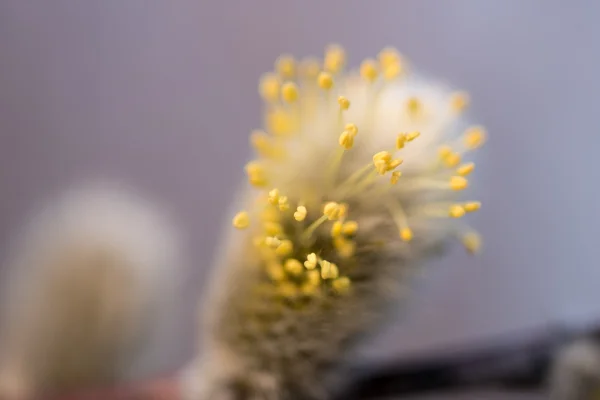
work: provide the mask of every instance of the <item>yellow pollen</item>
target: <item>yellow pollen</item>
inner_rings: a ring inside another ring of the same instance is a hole
[[[481,147],[485,143],[486,135],[485,130],[481,127],[470,127],[465,133],[464,138],[464,142],[466,147],[471,150]]]
[[[267,182],[266,175],[263,167],[258,162],[254,161],[246,164],[246,170],[248,177],[250,183],[254,186],[258,187],[262,187],[266,186]]]
[[[315,253],[311,253],[307,255],[307,259],[304,263],[304,265],[308,270],[312,270],[316,267],[318,263],[318,259]]]
[[[278,263],[269,263],[267,266],[267,273],[272,280],[276,282],[280,282],[284,280],[285,278],[285,274],[282,265]]]
[[[288,103],[293,103],[297,101],[299,94],[298,86],[295,83],[291,82],[287,82],[282,85],[281,91],[281,95],[283,100]]]
[[[420,132],[416,131],[415,131],[408,133],[406,136],[406,140],[409,142],[411,142],[420,136]]]
[[[332,225],[331,232],[331,236],[335,238],[336,237],[340,236],[342,233],[343,225],[341,221],[337,221]]]
[[[438,150],[438,155],[442,160],[449,156],[451,153],[452,155],[452,149],[450,146],[444,145],[445,146],[441,146]]]
[[[389,163],[391,160],[392,156],[389,152],[385,151],[383,151],[376,153],[373,157],[373,163],[382,162]]]
[[[293,243],[289,240],[283,240],[276,249],[275,253],[280,256],[286,256],[292,253],[293,251]]]
[[[324,69],[334,74],[340,72],[343,68],[345,64],[346,57],[344,49],[338,45],[330,45],[327,49],[325,54],[324,61]]]
[[[353,241],[345,239],[344,237],[338,237],[334,239],[334,244],[336,249],[341,257],[346,259],[351,257],[354,255],[356,247],[355,243]]]
[[[264,157],[271,158],[281,158],[284,154],[283,149],[279,148],[271,143],[271,139],[264,131],[256,130],[251,133],[250,140],[251,144],[259,155]]]
[[[474,201],[476,202],[468,202],[464,204],[464,210],[469,213],[472,212],[474,212],[480,209],[481,208],[481,204],[482,203]]]
[[[265,122],[268,130],[273,134],[279,136],[284,136],[289,134],[293,132],[294,128],[294,123],[292,117],[288,112],[281,108],[274,108],[267,113]]]
[[[318,86],[325,90],[330,90],[333,86],[333,80],[331,74],[326,72],[321,72],[318,76]]]
[[[450,100],[450,104],[452,111],[459,113],[463,111],[468,107],[469,103],[469,97],[467,93],[463,92],[456,92],[451,95]]]
[[[282,225],[276,222],[268,221],[264,222],[263,225],[264,233],[270,236],[275,236],[283,234],[283,229]]]
[[[358,129],[356,125],[352,123],[348,123],[345,127],[345,131],[349,132],[353,137],[357,135],[358,131]]]
[[[343,96],[339,96],[338,99],[338,103],[340,107],[341,110],[347,110],[350,106],[350,102],[347,98]]]
[[[478,253],[480,251],[482,242],[480,237],[477,233],[473,232],[463,235],[462,242],[465,248],[469,253],[474,254]]]
[[[339,218],[340,216],[340,206],[338,203],[334,202],[328,202],[324,207],[323,214],[330,220],[334,220]]]
[[[270,236],[265,238],[265,244],[269,247],[273,248],[277,248],[281,243],[281,240],[276,237]]]
[[[296,259],[289,259],[285,261],[284,267],[285,271],[294,276],[298,276],[301,275],[304,269],[301,262]]]
[[[320,261],[321,271],[321,278],[324,279],[334,279],[338,277],[339,275],[339,270],[336,264],[330,262],[325,260]]]
[[[300,64],[300,71],[303,77],[310,79],[316,79],[320,71],[320,65],[319,60],[313,57],[308,57],[303,60]]]
[[[387,47],[380,51],[378,55],[378,59],[381,66],[384,68],[391,65],[398,64],[402,61],[399,53],[395,48]]]
[[[415,97],[413,97],[408,99],[406,106],[407,112],[412,116],[416,116],[420,111],[422,107],[422,105],[419,99]]]
[[[408,242],[412,240],[413,238],[413,233],[411,229],[407,227],[400,229],[400,237],[403,241]]]
[[[450,217],[454,218],[458,218],[462,217],[465,213],[465,208],[463,208],[463,206],[459,204],[455,204],[450,207],[449,212]]]
[[[396,140],[396,149],[398,150],[403,149],[407,141],[407,135],[403,133],[399,133]]]
[[[248,227],[250,222],[249,215],[247,212],[243,211],[235,215],[232,222],[234,227],[238,229],[244,229]]]
[[[278,211],[278,210],[273,207],[265,207],[262,211],[260,216],[262,221],[266,223],[267,222],[279,222],[281,218],[281,214]]]
[[[462,176],[452,176],[450,179],[450,188],[453,190],[458,191],[463,190],[468,187],[468,183],[467,179]]]
[[[339,215],[337,216],[341,219],[345,218],[347,214],[348,209],[348,205],[344,203],[340,204],[339,205],[339,211],[338,209]]]
[[[377,79],[378,75],[377,65],[375,61],[371,59],[368,59],[363,61],[360,67],[360,74],[362,78],[371,83]]]
[[[473,172],[475,165],[475,164],[471,162],[462,165],[458,167],[456,171],[458,175],[465,176],[466,176]]]
[[[457,166],[461,161],[461,155],[458,153],[449,153],[443,160],[444,163],[447,167],[452,168]]]
[[[281,211],[285,211],[289,209],[289,205],[287,196],[280,196],[278,202],[278,206],[280,210]]]
[[[341,146],[345,149],[348,150],[352,148],[354,143],[354,139],[353,135],[349,132],[348,131],[344,131],[340,136],[338,141],[340,145]]]
[[[279,77],[273,73],[269,73],[262,76],[259,83],[259,92],[261,96],[265,101],[270,102],[277,102],[279,99],[279,94],[281,83]]]
[[[391,161],[390,162],[388,165],[388,171],[390,171],[396,168],[403,163],[403,160],[401,159],[395,159]]]
[[[332,282],[332,286],[335,291],[341,294],[347,293],[347,292],[350,288],[350,279],[347,277],[343,276],[336,279]]]
[[[344,235],[348,235],[348,236],[356,234],[358,230],[358,223],[355,221],[347,221],[347,222],[343,224],[342,231]]]
[[[277,205],[279,200],[280,194],[278,189],[276,188],[275,188],[268,192],[268,199],[269,203],[273,205]]]
[[[294,219],[299,222],[304,220],[305,219],[307,215],[307,211],[306,207],[302,206],[298,206],[296,211],[294,213]]]
[[[311,270],[306,273],[307,282],[314,286],[320,285],[321,281],[321,277],[319,271],[315,270]]]
[[[292,79],[295,75],[296,67],[296,63],[293,57],[289,55],[281,55],[277,60],[275,64],[275,69],[282,77],[286,79]]]
[[[392,172],[390,180],[391,184],[393,185],[397,184],[401,176],[401,172],[399,171],[395,171],[393,172]]]

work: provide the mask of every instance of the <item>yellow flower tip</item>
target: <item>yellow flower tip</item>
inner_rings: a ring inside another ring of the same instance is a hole
[[[338,203],[334,202],[329,202],[327,203],[326,203],[323,210],[323,214],[330,220],[334,220],[339,218],[340,216],[340,206]]]
[[[344,203],[340,203],[342,204],[339,204],[338,214],[338,218],[342,219],[346,217],[348,210],[348,204]]]
[[[450,106],[453,112],[459,113],[465,110],[468,106],[470,101],[469,96],[466,92],[454,92],[450,97]]]
[[[355,235],[358,230],[358,223],[355,221],[348,221],[343,224],[342,229],[343,234],[348,236]]]
[[[378,76],[378,71],[376,61],[369,59],[363,61],[360,67],[360,74],[362,78],[371,83],[375,81]]]
[[[396,159],[392,160],[392,155],[386,151],[376,153],[373,157],[373,163],[377,172],[381,175],[383,175],[387,172],[391,171],[403,163],[403,159]]]
[[[316,270],[311,270],[306,273],[307,284],[308,283],[313,286],[317,286],[321,283],[321,279],[320,272]]]
[[[446,145],[444,145],[440,147],[439,146],[438,153],[439,158],[443,160],[451,154],[452,154],[453,151],[451,147]]]
[[[473,172],[475,165],[475,164],[471,162],[462,165],[458,167],[456,171],[458,175],[462,176],[466,176]]]
[[[278,205],[279,200],[280,196],[279,190],[276,188],[275,188],[268,192],[268,200],[270,204],[274,205]]]
[[[387,171],[391,171],[393,170],[403,163],[403,159],[395,159],[391,161],[390,161],[387,167]]]
[[[407,100],[406,107],[406,109],[409,115],[414,116],[415,116],[421,111],[422,105],[420,100],[416,97],[412,97]]]
[[[345,125],[345,131],[350,133],[352,137],[355,137],[357,135],[358,131],[358,127],[353,123],[349,123]]]
[[[350,288],[351,282],[349,278],[345,276],[343,276],[336,279],[332,281],[332,287],[336,292],[340,294],[344,294],[347,293]]]
[[[340,257],[344,259],[348,259],[354,255],[356,250],[356,246],[354,242],[350,240],[346,240],[346,239],[342,237],[338,237],[334,242],[337,251]]]
[[[304,220],[306,218],[307,214],[307,210],[305,206],[298,206],[295,212],[294,213],[294,219],[299,222]]]
[[[408,242],[412,240],[413,238],[413,233],[411,229],[407,227],[406,228],[402,228],[400,231],[400,237],[402,241]]]
[[[401,176],[401,172],[399,171],[395,171],[393,172],[392,172],[390,180],[391,184],[393,185],[397,184]]]
[[[265,122],[269,132],[275,135],[280,136],[284,136],[288,135],[293,132],[295,127],[293,119],[291,115],[285,110],[281,108],[275,108],[268,111]]]
[[[484,143],[486,139],[486,133],[483,127],[475,126],[477,127],[472,127],[468,129],[465,133],[464,138],[464,142],[466,147],[472,150],[481,147]]]
[[[326,72],[320,72],[318,76],[317,82],[318,82],[319,87],[325,90],[330,90],[333,86],[333,79],[330,73]]]
[[[382,74],[384,78],[388,81],[394,80],[402,74],[402,67],[400,63],[394,63],[386,66],[382,66]]]
[[[331,236],[335,238],[341,235],[342,233],[343,228],[343,224],[341,221],[337,221],[332,225],[331,232]]]
[[[238,229],[244,229],[248,227],[250,223],[249,213],[245,211],[241,211],[235,215],[232,221],[234,227]]]
[[[310,79],[316,79],[320,71],[320,65],[319,60],[313,57],[310,57],[303,59],[299,66],[301,75],[305,78]]]
[[[285,211],[289,209],[289,204],[287,196],[280,196],[278,200],[278,206],[280,210],[281,211]]]
[[[353,147],[354,141],[354,137],[350,132],[346,131],[344,131],[340,136],[338,141],[340,146],[347,150],[351,149]]]
[[[481,202],[475,201],[471,202],[468,202],[464,204],[464,210],[469,213],[472,212],[474,212],[480,209],[481,207]]]
[[[349,109],[350,105],[350,101],[345,97],[343,96],[339,96],[338,99],[338,103],[340,107],[341,110],[345,110]]]
[[[271,142],[271,138],[264,131],[258,130],[253,130],[250,136],[250,143],[257,153],[259,155],[263,157],[276,159],[280,158],[285,155],[283,149],[276,146]]]
[[[482,242],[480,235],[474,232],[463,235],[462,242],[465,248],[469,253],[474,254],[481,252]]]
[[[268,247],[272,248],[276,248],[281,244],[281,240],[274,236],[270,236],[265,238],[265,243]]]
[[[280,282],[284,280],[285,278],[285,273],[282,265],[278,263],[272,262],[267,265],[267,273],[270,278],[274,281],[276,282]]]
[[[464,207],[459,204],[455,204],[451,206],[450,205],[449,212],[450,217],[454,218],[458,218],[463,217],[466,211]]]
[[[273,73],[269,73],[262,76],[259,82],[259,93],[264,100],[268,102],[277,102],[279,99],[279,94],[281,83],[279,77]]]
[[[293,247],[293,243],[289,240],[283,240],[276,249],[275,252],[278,256],[286,256],[292,253],[294,248]]]
[[[304,263],[304,266],[307,268],[305,269],[311,270],[315,269],[318,263],[318,258],[315,253],[311,253],[307,255],[307,259]]]
[[[292,103],[296,102],[299,96],[299,91],[298,87],[295,83],[291,82],[286,82],[282,85],[281,90],[281,95],[283,100],[288,103]]]
[[[462,176],[452,176],[450,179],[450,188],[453,190],[458,191],[466,189],[468,185],[468,180]]]
[[[285,271],[291,275],[296,276],[298,276],[302,274],[304,269],[301,262],[296,259],[291,258],[285,261],[284,266]]]
[[[392,157],[392,155],[387,151],[383,151],[376,153],[373,157],[373,162],[374,164],[378,162],[385,162],[386,164],[390,162]]]
[[[345,51],[341,46],[336,44],[333,44],[328,46],[325,53],[324,62],[324,69],[329,72],[334,73],[334,74],[340,72],[343,68],[345,64],[346,60],[346,56]]]
[[[403,133],[399,133],[396,140],[396,149],[399,150],[400,150],[404,148],[407,141],[407,134]]]
[[[387,47],[379,52],[378,56],[378,60],[381,66],[385,68],[390,65],[397,64],[401,63],[401,57],[399,53],[395,48],[391,47]]]
[[[420,132],[418,131],[414,131],[409,133],[406,135],[406,140],[409,142],[411,142],[420,136]]]
[[[447,167],[452,168],[457,166],[461,161],[461,155],[458,153],[453,152],[453,153],[448,154],[443,160],[444,163]]]
[[[277,60],[275,64],[275,69],[279,74],[282,78],[289,79],[294,78],[296,69],[296,63],[294,59],[291,55],[281,55]]]
[[[263,225],[264,231],[266,235],[272,236],[276,236],[284,234],[283,233],[283,227],[280,223],[269,221],[267,221],[263,223]]]
[[[320,262],[321,270],[321,278],[325,280],[328,279],[334,279],[338,277],[339,275],[339,270],[336,264],[330,262],[325,260],[321,260]]]

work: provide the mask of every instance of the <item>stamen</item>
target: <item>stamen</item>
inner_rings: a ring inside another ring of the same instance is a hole
[[[284,267],[285,271],[294,276],[300,276],[303,272],[304,269],[301,262],[295,259],[289,259],[285,261]]]
[[[281,83],[279,77],[273,73],[269,73],[262,76],[259,83],[259,93],[264,100],[270,103],[276,103],[279,99],[279,95]]]
[[[321,278],[324,279],[334,279],[338,277],[339,275],[339,270],[336,264],[330,262],[325,260],[321,260],[319,264],[320,264],[321,268]]]
[[[304,263],[304,265],[308,270],[312,270],[315,268],[316,268],[318,262],[318,258],[315,253],[311,253],[307,255],[307,259]]]
[[[274,205],[278,205],[280,194],[279,195],[279,190],[276,188],[275,188],[268,192],[268,200],[270,204]]]
[[[280,196],[278,200],[278,206],[280,210],[280,211],[284,211],[288,210],[290,206],[289,205],[287,196]]]
[[[308,57],[303,60],[300,65],[300,72],[303,77],[309,81],[315,81],[320,71],[320,67],[318,59],[312,57]]]
[[[479,253],[482,245],[482,241],[480,235],[475,232],[469,232],[462,237],[462,242],[465,248],[469,253],[474,254]]]
[[[467,93],[463,92],[456,92],[451,95],[450,100],[450,106],[452,111],[456,113],[460,113],[464,111],[468,107],[469,103],[469,97]]]
[[[378,73],[377,66],[374,60],[368,59],[363,61],[360,67],[360,73],[361,77],[367,81],[367,82],[372,83],[378,78]]]
[[[294,78],[296,70],[296,64],[294,58],[290,55],[281,55],[277,60],[275,64],[275,69],[279,74],[279,75],[285,79],[290,79]]]
[[[306,207],[302,206],[298,206],[296,211],[294,212],[294,216],[295,220],[299,222],[303,221],[306,217],[307,215],[307,211]]]
[[[486,137],[486,132],[482,127],[476,126],[477,127],[472,127],[468,129],[465,133],[464,138],[464,142],[467,149],[472,150],[476,149],[480,147],[484,144]]]
[[[244,229],[248,227],[250,222],[249,215],[246,211],[242,211],[235,215],[232,222],[234,227],[238,229]]]
[[[474,212],[480,209],[481,207],[481,202],[475,201],[473,202],[468,202],[464,204],[464,210],[468,213]]]
[[[284,280],[285,278],[285,273],[282,265],[276,262],[272,262],[267,265],[267,273],[272,280],[276,282],[280,282]]]
[[[358,229],[358,223],[355,221],[348,221],[343,224],[342,229],[343,234],[349,236],[356,234],[356,233]]]
[[[343,276],[336,279],[332,282],[332,286],[335,291],[340,294],[344,294],[347,293],[350,288],[350,279],[347,277]]]
[[[267,221],[263,223],[263,228],[266,235],[271,236],[275,236],[282,235],[283,233],[283,226],[280,224],[276,222]]]
[[[292,253],[293,251],[293,243],[289,240],[283,240],[276,249],[275,253],[280,256],[286,256]]]
[[[333,80],[331,74],[330,74],[326,72],[321,72],[318,76],[318,85],[324,90],[329,91],[333,86]]]
[[[287,103],[292,104],[290,103],[294,103],[298,100],[299,92],[298,86],[295,83],[291,82],[287,82],[282,85],[281,92],[282,99]]]
[[[453,218],[459,218],[463,216],[464,216],[465,212],[466,212],[464,207],[462,205],[458,204],[453,204],[449,209],[449,216]]]
[[[462,165],[457,168],[456,173],[461,176],[466,176],[473,172],[475,165],[475,164],[471,162]]]
[[[406,215],[401,205],[395,201],[389,200],[391,201],[386,202],[386,205],[392,216],[392,217],[398,228],[400,237],[403,241],[407,242],[411,241],[413,237],[413,233],[408,224]]]
[[[344,49],[338,45],[330,45],[327,49],[325,54],[324,61],[324,69],[332,74],[336,74],[340,72],[344,68],[346,57]]]
[[[259,187],[263,187],[267,185],[267,180],[265,171],[263,166],[258,162],[254,161],[250,162],[246,165],[246,170],[248,177],[250,183],[254,186]]]

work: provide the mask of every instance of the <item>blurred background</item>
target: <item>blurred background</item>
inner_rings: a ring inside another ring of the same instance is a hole
[[[484,206],[475,223],[486,239],[485,252],[478,258],[467,257],[460,248],[428,271],[412,303],[377,343],[366,347],[365,354],[373,358],[392,357],[450,347],[526,331],[557,322],[582,323],[600,320],[600,247],[595,243],[600,236],[599,171],[594,161],[600,145],[600,26],[600,1],[514,0],[317,1],[234,0],[226,1],[35,1],[7,0],[0,2],[0,242],[2,248],[40,200],[88,177],[108,177],[132,184],[168,206],[188,238],[191,250],[187,286],[179,300],[184,307],[173,315],[140,367],[140,375],[180,366],[193,355],[198,300],[204,287],[222,222],[230,219],[228,203],[243,175],[243,166],[249,156],[248,133],[261,124],[257,81],[282,51],[299,56],[320,55],[326,45],[334,41],[346,47],[353,65],[389,44],[395,46],[419,68],[471,92],[474,117],[488,128],[491,138],[480,164],[477,189]]]

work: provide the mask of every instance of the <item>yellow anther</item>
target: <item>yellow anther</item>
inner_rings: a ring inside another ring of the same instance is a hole
[[[296,211],[294,213],[294,219],[299,222],[304,220],[305,219],[307,215],[307,211],[306,207],[302,206],[298,206]]]
[[[469,213],[472,212],[474,212],[480,209],[481,207],[481,203],[476,201],[472,202],[468,202],[463,205],[465,211]]]
[[[389,152],[385,151],[383,151],[376,153],[373,157],[373,163],[381,162],[382,161],[386,163],[386,164],[390,162],[392,157],[392,156]]]
[[[462,165],[457,168],[457,174],[462,176],[466,176],[473,172],[475,165],[475,164],[471,162]]]
[[[319,290],[319,286],[318,285],[314,285],[309,282],[306,282],[301,285],[301,292],[306,296],[311,297],[315,295]]]
[[[278,263],[272,262],[267,265],[267,273],[272,280],[276,282],[280,282],[284,280],[285,278],[285,273],[282,265]]]
[[[448,155],[452,154],[452,149],[450,146],[444,145],[445,146],[441,146],[438,150],[438,154],[440,158],[441,159],[445,159]]]
[[[304,265],[308,270],[312,270],[317,266],[318,262],[318,258],[315,253],[311,253],[307,255],[307,259],[304,263]]]
[[[275,252],[278,256],[286,256],[292,253],[294,248],[293,243],[289,240],[283,240],[276,249]]]
[[[340,107],[341,110],[347,110],[350,106],[350,102],[347,98],[343,96],[339,96],[338,99],[338,103]]]
[[[351,257],[354,255],[356,247],[355,243],[342,237],[334,238],[334,244],[336,249],[341,257],[346,259]]]
[[[450,100],[450,106],[452,110],[453,111],[458,113],[463,111],[468,107],[469,103],[469,97],[467,93],[463,92],[456,92],[451,95]]]
[[[328,202],[324,207],[323,214],[330,220],[334,220],[339,218],[340,214],[340,206],[338,203],[334,202]]]
[[[321,282],[320,272],[316,270],[311,270],[306,273],[307,282],[312,285],[315,286],[319,285]]]
[[[443,160],[444,163],[446,167],[452,168],[457,166],[461,161],[461,155],[458,153],[449,153]]]
[[[298,288],[294,283],[290,282],[284,282],[286,281],[282,282],[278,285],[278,290],[280,295],[286,298],[293,298],[297,296],[298,294]]]
[[[450,188],[453,190],[458,191],[463,190],[468,187],[468,183],[467,179],[462,176],[452,176],[450,179]]]
[[[355,221],[348,221],[343,224],[342,231],[344,235],[348,235],[348,236],[356,234],[358,230],[358,223]]]
[[[280,194],[278,189],[276,188],[275,188],[268,192],[268,199],[269,203],[273,205],[277,205],[279,200]]]
[[[250,222],[249,215],[246,211],[242,211],[235,215],[232,222],[234,227],[238,229],[244,229],[248,227]]]
[[[393,185],[397,184],[401,176],[401,172],[399,171],[395,171],[393,172],[392,172],[390,180],[391,184]]]
[[[320,71],[320,65],[319,60],[313,57],[308,57],[303,60],[300,64],[300,72],[303,77],[310,79],[316,79]]]
[[[293,132],[294,128],[294,123],[292,117],[288,112],[281,108],[274,108],[267,113],[265,123],[267,127],[268,131],[275,135],[279,136],[283,136],[288,135]]]
[[[346,57],[344,49],[340,46],[335,44],[327,47],[325,54],[324,61],[324,66],[325,70],[335,74],[341,71],[345,65]]]
[[[396,49],[391,47],[387,47],[382,50],[378,53],[378,58],[380,65],[384,68],[391,65],[400,63],[401,59],[400,55]]]
[[[407,134],[403,133],[399,133],[396,140],[396,149],[401,150],[399,149],[403,149],[407,141]]]
[[[270,137],[263,131],[256,130],[251,133],[250,140],[251,144],[259,155],[264,157],[271,158],[281,158],[284,154],[284,150],[274,145],[271,141]]]
[[[286,79],[292,79],[295,75],[296,67],[296,63],[293,57],[289,55],[281,55],[277,60],[275,64],[275,69],[282,77]]]
[[[360,74],[362,78],[372,83],[377,79],[378,75],[377,65],[375,61],[371,59],[368,59],[363,61],[360,67]]]
[[[480,251],[482,243],[481,237],[476,233],[474,231],[463,236],[462,241],[463,244],[465,248],[469,253],[474,254],[478,253]]]
[[[458,218],[462,217],[465,213],[465,209],[462,205],[458,204],[455,204],[449,207],[449,216],[453,218]]]
[[[281,83],[279,77],[273,73],[269,73],[262,76],[259,83],[259,92],[261,96],[265,101],[272,102],[277,102],[279,99],[279,94]]]
[[[301,275],[304,269],[301,262],[296,259],[291,258],[293,259],[289,259],[285,261],[284,267],[285,271],[292,275],[297,276]]]
[[[420,136],[420,132],[418,131],[414,131],[409,133],[406,135],[406,140],[409,142],[411,142]]]
[[[387,80],[392,80],[396,78],[401,75],[402,71],[402,67],[400,63],[396,63],[390,64],[384,67],[382,67],[382,71],[383,77]]]
[[[288,103],[293,103],[298,100],[299,92],[298,86],[295,83],[291,82],[287,82],[282,85],[281,91],[281,95],[283,100]]]
[[[281,211],[285,211],[289,209],[289,204],[287,196],[280,196],[278,200],[278,206],[280,210]]]
[[[332,282],[332,286],[334,290],[338,293],[342,294],[347,293],[350,288],[350,279],[347,277],[343,276],[336,279]]]
[[[272,207],[265,207],[261,212],[261,213],[260,217],[263,222],[279,222],[281,219],[281,214],[276,208]]]
[[[336,237],[340,236],[342,233],[343,224],[341,221],[337,221],[332,225],[331,232],[331,236],[335,238]]]
[[[407,227],[400,229],[400,237],[402,241],[408,242],[412,240],[413,238],[413,233],[411,229]]]
[[[283,234],[283,226],[280,224],[276,222],[267,221],[263,223],[263,227],[265,234],[271,236],[275,236]]]
[[[325,72],[321,72],[318,76],[318,86],[325,90],[330,90],[333,86],[333,79],[330,73]]]
[[[471,127],[465,132],[464,139],[465,146],[469,149],[475,149],[483,145],[486,138],[486,134],[485,130],[481,127]]]
[[[320,261],[321,271],[321,278],[324,279],[334,279],[338,277],[339,275],[339,270],[336,264],[330,262],[325,260],[321,260],[323,261]]]
[[[249,162],[246,166],[246,170],[248,177],[249,181],[253,186],[262,187],[266,186],[267,182],[266,175],[264,169],[260,163],[255,161]]]
[[[338,218],[342,219],[346,217],[348,210],[348,204],[344,203],[340,203],[342,204],[339,204],[338,214]]]
[[[412,97],[407,100],[406,107],[407,112],[412,116],[416,116],[421,110],[422,106],[421,101],[416,97]]]
[[[393,170],[403,163],[403,159],[395,159],[391,161],[390,161],[387,168],[388,171],[392,171]]]
[[[358,129],[356,125],[352,123],[349,123],[345,125],[345,131],[349,132],[353,137],[357,135],[358,131]]]
[[[273,248],[277,248],[281,243],[281,240],[276,237],[270,236],[265,238],[265,244],[269,247]]]
[[[344,131],[340,136],[338,141],[340,145],[341,146],[345,149],[348,150],[352,148],[354,143],[354,137],[350,132],[346,131]]]

